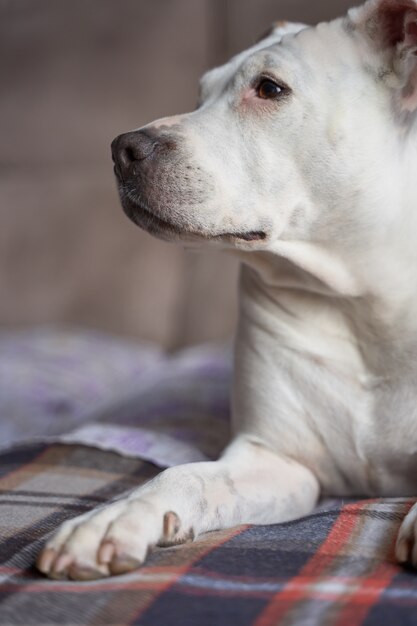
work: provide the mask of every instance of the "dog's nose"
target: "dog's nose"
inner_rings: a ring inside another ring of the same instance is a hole
[[[148,158],[157,148],[159,143],[155,136],[145,130],[130,132],[120,135],[114,139],[111,145],[112,157],[116,167],[116,171],[123,179],[129,174],[134,164]]]

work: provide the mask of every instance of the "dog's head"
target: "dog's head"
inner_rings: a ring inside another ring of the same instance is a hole
[[[272,250],[278,241],[326,242],[346,246],[356,243],[360,232],[366,239],[369,229],[389,222],[393,196],[399,192],[392,183],[399,160],[395,159],[413,124],[417,105],[417,2],[413,0],[371,0],[344,18],[310,28],[302,25],[279,23],[264,39],[223,66],[208,72],[202,79],[200,101],[197,110],[187,114],[158,120],[138,130],[121,135],[114,140],[112,148],[122,205],[128,216],[141,227],[160,238],[187,242],[208,241],[245,250]]]

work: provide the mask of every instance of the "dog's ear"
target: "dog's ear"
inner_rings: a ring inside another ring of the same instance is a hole
[[[280,21],[273,22],[270,27],[257,38],[256,43],[260,43],[259,42],[272,36],[280,29],[285,29],[285,28],[288,23],[287,21],[283,20],[278,20]]]
[[[289,22],[285,20],[278,20],[271,25],[269,29],[268,29],[258,38],[256,44],[268,38],[273,37],[279,41],[284,35],[292,33],[296,33],[303,29],[307,27],[307,25],[301,23]]]
[[[398,82],[398,86],[401,90],[400,105],[403,110],[410,111],[417,111],[417,0],[369,0],[366,4],[350,11],[348,17],[351,21],[351,26],[360,30],[374,50],[383,55]]]

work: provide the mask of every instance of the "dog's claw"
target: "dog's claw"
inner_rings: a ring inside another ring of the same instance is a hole
[[[409,557],[410,549],[409,542],[405,539],[404,538],[398,540],[396,545],[395,552],[397,560],[401,563],[406,563]]]
[[[170,512],[165,513],[163,521],[163,540],[168,541],[172,540],[178,533],[180,529],[181,525],[180,519],[176,513],[172,511],[168,511]]]
[[[120,556],[113,558],[109,566],[111,574],[116,575],[124,574],[137,569],[142,565],[142,562],[137,559],[124,555],[120,555]]]
[[[52,574],[59,577],[65,576],[69,568],[73,562],[74,558],[71,554],[66,553],[62,553],[57,556],[55,561],[52,566]]]
[[[102,564],[107,564],[111,562],[115,553],[115,546],[113,542],[109,541],[104,541],[101,545],[99,549],[98,556],[98,562]]]
[[[51,568],[51,567],[57,556],[57,552],[52,548],[45,548],[40,554],[37,559],[36,566],[40,572],[45,573],[43,574],[48,574]]]

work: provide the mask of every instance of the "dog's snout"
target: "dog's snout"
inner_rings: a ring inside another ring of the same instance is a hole
[[[113,160],[115,164],[117,173],[124,178],[129,174],[134,164],[149,158],[159,146],[159,142],[156,137],[144,130],[131,132],[120,135],[113,140],[111,147]]]

